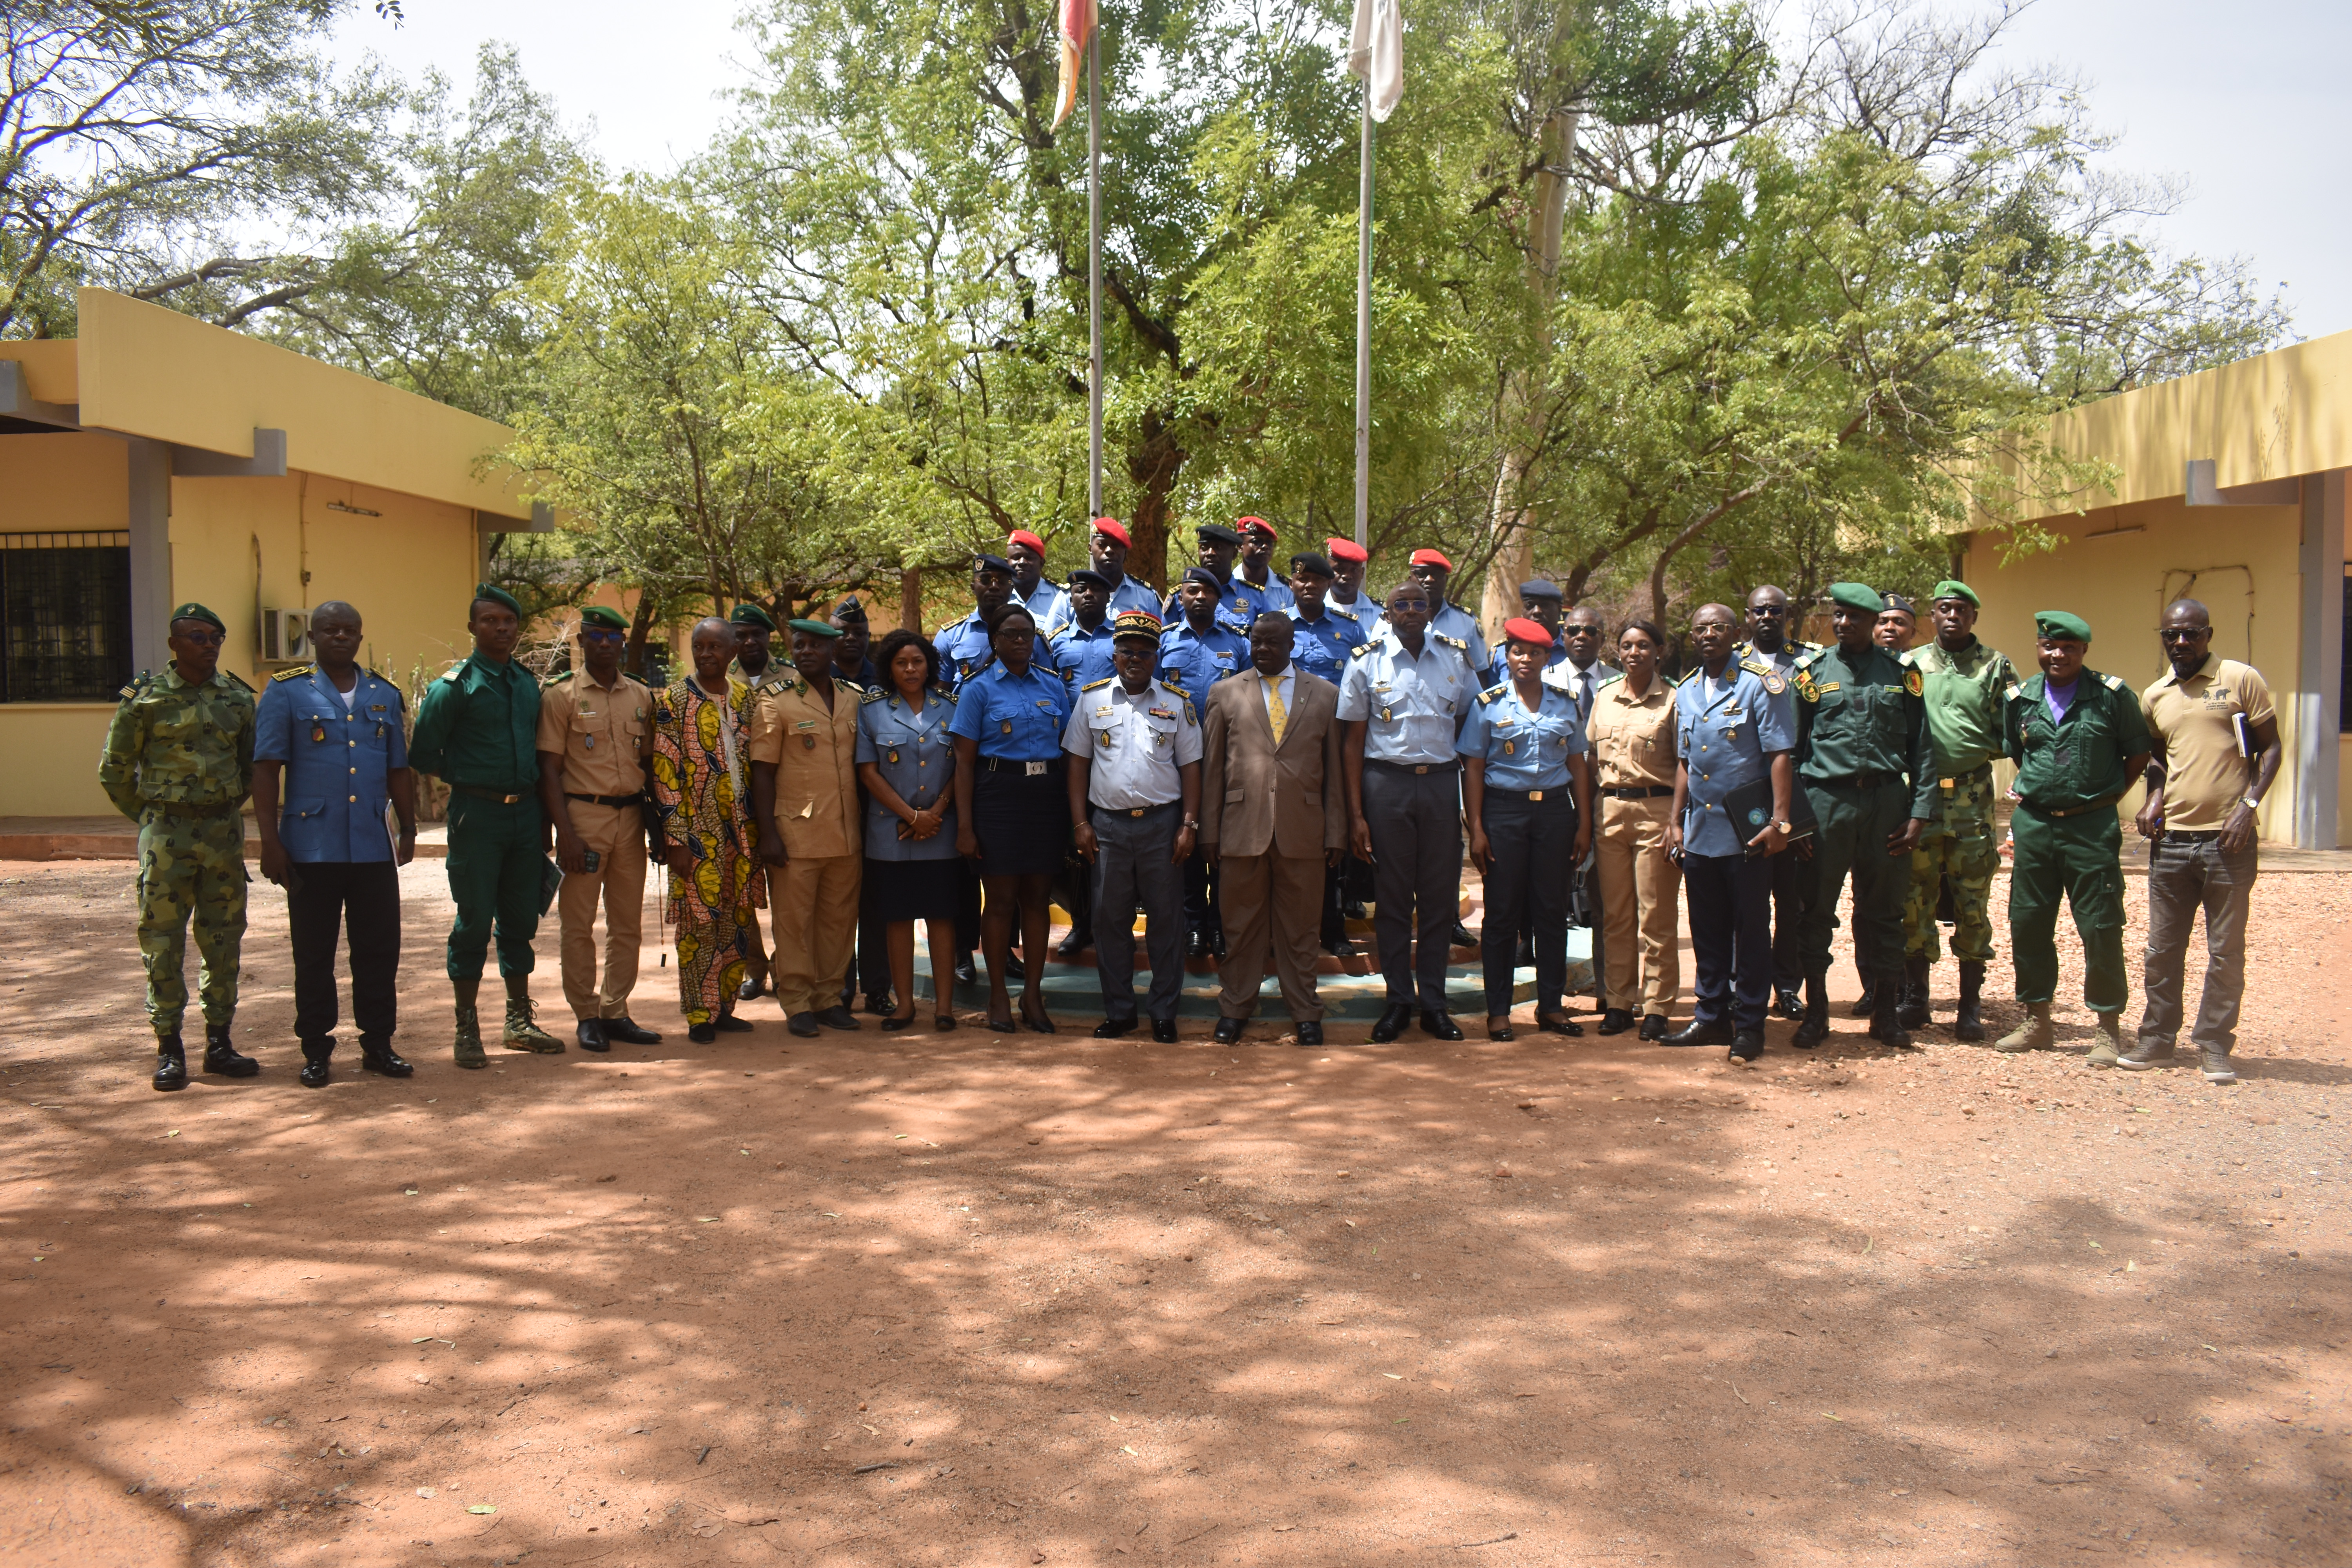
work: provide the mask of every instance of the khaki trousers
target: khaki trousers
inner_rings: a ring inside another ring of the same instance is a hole
[[[637,806],[615,807],[572,800],[566,803],[575,833],[600,858],[596,871],[564,875],[558,895],[562,981],[565,997],[578,1020],[624,1017],[638,974],[647,853],[642,814]],[[594,928],[600,899],[604,911],[606,940],[602,985],[598,982]]]
[[[1672,812],[1671,796],[1645,799],[1602,798],[1596,857],[1601,879],[1608,971],[1605,1006],[1648,1016],[1670,1016],[1679,991],[1679,953],[1676,902],[1680,874],[1664,849]]]
[[[851,958],[856,936],[862,874],[861,855],[816,858],[792,857],[782,867],[766,865],[773,947],[770,962],[772,992],[787,1018],[801,1012],[819,1012],[839,1005],[842,982]]]
[[[1324,879],[1323,858],[1271,855],[1220,858],[1217,873],[1227,956],[1220,963],[1220,1016],[1244,1020],[1255,1015],[1270,946],[1286,1007],[1294,1023],[1323,1019],[1316,981]]]

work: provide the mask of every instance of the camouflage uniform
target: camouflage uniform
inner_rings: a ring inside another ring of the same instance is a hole
[[[1912,856],[1909,889],[1904,911],[1906,957],[1934,962],[1941,956],[1936,914],[1943,886],[1949,881],[1955,913],[1953,954],[1962,963],[1985,963],[1993,955],[1989,896],[1999,865],[1991,760],[2000,753],[2002,693],[2019,679],[2006,656],[1972,638],[1969,647],[1956,655],[1932,642],[1905,654],[1903,662],[1921,672],[1937,771],[1936,811]]]
[[[247,889],[241,804],[251,792],[257,704],[251,687],[226,670],[193,686],[169,665],[162,673],[142,672],[122,689],[101,758],[99,781],[117,808],[140,826],[138,940],[147,976],[147,1009],[159,1040],[178,1036],[188,1000],[183,968],[190,917],[202,963],[200,1002],[206,1024],[224,1028],[233,1020],[237,996]]]

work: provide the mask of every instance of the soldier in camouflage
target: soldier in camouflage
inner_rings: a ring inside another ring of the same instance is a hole
[[[1984,1038],[1980,1005],[1983,977],[1993,949],[1988,901],[1998,864],[1991,764],[2002,752],[2001,716],[2005,690],[2019,679],[2007,657],[1979,642],[1972,632],[1980,607],[1978,595],[1964,583],[1946,579],[1933,589],[1931,615],[1937,632],[1934,641],[1906,655],[1906,662],[1921,674],[1937,773],[1936,810],[1912,855],[1905,921],[1906,939],[1899,1021],[1907,1028],[1923,1028],[1930,1020],[1929,975],[1939,951],[1937,911],[1943,889],[1949,887],[1955,920],[1952,948],[1960,970],[1955,1037],[1967,1042]]]
[[[252,784],[257,700],[249,685],[216,667],[226,630],[216,614],[192,602],[172,611],[167,643],[173,659],[161,674],[142,671],[124,689],[102,752],[99,781],[117,808],[140,826],[138,940],[147,977],[147,1007],[158,1043],[159,1060],[152,1082],[158,1090],[180,1090],[189,1082],[180,1030],[188,999],[184,974],[184,942],[192,919],[202,963],[200,995],[207,1038],[203,1071],[238,1079],[257,1074],[258,1063],[235,1050],[229,1035],[237,999],[242,937],[247,921],[242,805]]]

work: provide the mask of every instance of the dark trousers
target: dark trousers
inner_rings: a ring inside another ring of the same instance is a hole
[[[397,974],[401,941],[398,871],[392,860],[362,863],[330,862],[295,863],[287,895],[294,971],[296,1035],[307,1047],[330,1042],[338,1024],[337,955],[339,935],[348,931],[353,1016],[364,1046],[388,1046],[397,1026]]]
[[[959,901],[956,915],[956,946],[961,955],[968,960],[979,946],[982,914],[982,884],[976,862],[960,858]]]
[[[1366,761],[1363,774],[1363,805],[1374,850],[1375,931],[1387,1001],[1391,1005],[1415,1005],[1431,1012],[1446,1010],[1445,983],[1451,933],[1459,918],[1462,841],[1457,770],[1435,766],[1424,774]]]
[[[860,989],[867,997],[881,997],[890,993],[891,985],[886,944],[887,924],[861,910],[858,922],[856,951],[844,976],[840,997],[843,1006],[852,1006]]]
[[[1537,971],[1535,1003],[1539,1017],[1559,1011],[1566,980],[1565,943],[1573,843],[1578,820],[1572,795],[1564,788],[1547,792],[1544,801],[1529,801],[1521,794],[1487,791],[1481,812],[1492,858],[1486,872],[1481,951],[1487,1016],[1506,1016],[1511,1010],[1517,932],[1530,931]]]
[[[1135,816],[1129,811],[1095,808],[1089,813],[1099,849],[1092,868],[1092,904],[1097,971],[1107,1019],[1123,1023],[1138,1016],[1133,984],[1133,919],[1139,905],[1147,920],[1146,940],[1152,974],[1146,1006],[1154,1020],[1175,1017],[1185,973],[1184,880],[1181,868],[1171,858],[1182,816],[1181,803],[1169,803]]]
[[[1825,784],[1808,779],[1802,784],[1818,822],[1814,854],[1809,864],[1815,875],[1804,915],[1802,961],[1807,974],[1826,973],[1838,900],[1848,875],[1853,879],[1854,937],[1857,967],[1881,980],[1902,972],[1902,908],[1908,892],[1909,856],[1889,856],[1885,841],[1906,822],[1911,795],[1899,781],[1860,786],[1848,784]]]
[[[457,911],[448,941],[446,972],[453,980],[479,980],[494,937],[500,975],[509,978],[530,973],[536,964],[532,944],[542,910],[542,879],[547,863],[544,822],[535,793],[508,804],[454,792],[447,805],[447,849],[445,866]]]
[[[1776,990],[1798,990],[1803,980],[1803,921],[1815,876],[1810,862],[1786,851],[1769,858],[1771,934],[1770,944],[1772,984]]]
[[[1223,934],[1222,916],[1218,902],[1215,872],[1202,854],[1197,850],[1182,868],[1183,901],[1182,906],[1187,929],[1211,941],[1221,941]]]
[[[1781,856],[1758,859],[1685,854],[1682,864],[1696,975],[1694,1021],[1704,1025],[1724,1021],[1727,1013],[1736,1030],[1763,1030],[1774,977],[1770,898],[1773,879],[1770,860],[1793,858],[1784,851]]]

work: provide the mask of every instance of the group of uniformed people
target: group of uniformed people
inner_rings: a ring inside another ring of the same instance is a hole
[[[1200,559],[1164,603],[1125,572],[1128,534],[1107,517],[1091,523],[1091,564],[1060,585],[1043,579],[1044,542],[1024,530],[973,567],[974,611],[932,637],[895,630],[871,648],[858,602],[782,627],[753,604],[691,628],[692,673],[656,693],[620,671],[627,623],[607,608],[583,612],[579,668],[540,682],[515,663],[520,605],[491,584],[474,590],[471,655],[430,685],[410,735],[398,687],[358,665],[360,612],[337,601],[313,612],[316,659],[252,689],[217,667],[224,626],[200,604],[172,612],[169,666],[126,687],[100,770],[110,797],[141,826],[140,931],[162,1089],[184,1087],[183,942],[192,921],[202,959],[206,1073],[246,1078],[259,1068],[230,1043],[247,893],[240,804],[256,799],[265,876],[288,889],[304,1084],[330,1081],[338,930],[347,931],[362,1068],[397,1077],[398,869],[415,853],[415,769],[446,784],[456,1065],[485,1065],[478,986],[496,945],[508,1048],[557,1053],[529,994],[539,918],[559,908],[563,989],[583,1049],[659,1039],[630,1018],[648,864],[667,867],[683,1012],[694,1040],[751,1027],[736,1007],[772,988],[794,1034],[856,1028],[856,991],[896,1028],[913,1023],[912,925],[929,925],[934,973],[970,981],[975,937],[987,955],[991,1028],[1054,1031],[1041,989],[1049,904],[1069,896],[1103,988],[1102,1038],[1150,1028],[1171,1042],[1186,953],[1221,960],[1220,1042],[1239,1040],[1270,958],[1302,1046],[1321,1043],[1316,951],[1345,951],[1344,915],[1369,889],[1387,1005],[1370,1037],[1462,1038],[1445,998],[1466,847],[1484,875],[1486,1034],[1509,1039],[1517,970],[1532,963],[1538,1026],[1580,1036],[1567,999],[1566,928],[1591,927],[1600,1031],[1757,1058],[1776,1005],[1803,1048],[1828,1036],[1830,943],[1846,882],[1870,1035],[1897,1047],[1927,1022],[1939,915],[1955,924],[1958,1039],[1979,1040],[1991,875],[2013,853],[2010,925],[2023,1020],[1997,1049],[2049,1047],[2062,898],[2083,941],[2097,1067],[2166,1061],[2179,1024],[2179,952],[2201,900],[2216,957],[2197,1032],[2209,1079],[2226,1082],[2255,805],[2277,768],[2276,727],[2258,673],[2207,654],[2210,624],[2193,600],[2167,611],[2171,674],[2142,697],[2084,665],[2091,628],[2066,612],[2039,613],[2032,677],[1974,637],[1978,595],[1958,580],[1935,586],[1932,640],[1915,649],[1912,605],[1854,582],[1832,585],[1829,646],[1795,641],[1781,589],[1698,608],[1688,629],[1696,668],[1670,681],[1664,630],[1635,619],[1606,661],[1601,616],[1533,580],[1493,659],[1468,615],[1443,596],[1451,563],[1424,549],[1382,600],[1364,594],[1367,552],[1339,537],[1271,572],[1275,530],[1257,517],[1199,528]],[[2148,956],[2150,1017],[2125,1053],[2119,800],[2144,773],[2169,900]],[[1691,1019],[1675,1030],[1677,900],[1686,889],[1696,974]],[[2016,763],[2010,847],[1996,846],[1991,763]],[[2213,714],[2232,715],[2252,787],[2220,761]],[[1135,996],[1133,920],[1147,916],[1150,986]],[[1083,869],[1076,897],[1054,888],[1073,857]],[[957,1026],[943,981],[934,1026]]]

